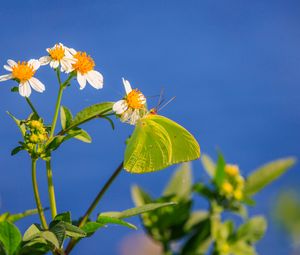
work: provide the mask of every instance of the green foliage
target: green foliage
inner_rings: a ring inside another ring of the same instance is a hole
[[[1,248],[5,253],[7,255],[15,255],[21,243],[22,239],[21,233],[20,232],[16,226],[15,226],[11,223],[7,221],[2,221],[4,222],[0,222],[0,244]]]
[[[127,143],[124,160],[124,169],[132,173],[145,173],[163,169],[171,165],[196,159],[200,157],[200,146],[193,136],[185,129],[174,121],[162,116],[151,114],[148,115],[139,120],[132,135]]]
[[[38,210],[36,209],[30,209],[32,210],[27,210],[21,213],[13,214],[12,214],[8,212],[4,213],[0,215],[0,222],[5,221],[14,222],[22,219],[29,216],[34,215],[38,213]]]

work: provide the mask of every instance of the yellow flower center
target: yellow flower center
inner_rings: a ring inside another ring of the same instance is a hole
[[[85,52],[77,52],[74,56],[74,58],[78,61],[72,65],[74,69],[82,74],[84,74],[94,69],[95,64],[92,58]]]
[[[127,95],[126,100],[129,107],[135,109],[142,109],[144,106],[143,95],[138,89],[134,89]]]
[[[64,48],[60,45],[55,45],[55,47],[49,50],[49,55],[50,55],[52,59],[59,61],[65,56],[65,52]]]
[[[233,191],[233,186],[228,182],[224,182],[222,185],[222,189],[224,193],[229,194],[231,194]]]
[[[228,175],[233,177],[239,175],[239,167],[237,165],[227,164],[225,167],[225,171]]]
[[[35,71],[32,65],[30,65],[26,62],[21,62],[19,61],[16,65],[12,67],[12,74],[13,78],[19,80],[20,82],[24,82],[29,80],[35,73]]]

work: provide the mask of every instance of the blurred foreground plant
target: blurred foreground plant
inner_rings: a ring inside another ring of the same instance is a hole
[[[266,219],[262,216],[256,215],[248,217],[247,207],[256,205],[253,196],[276,179],[294,165],[295,160],[291,158],[280,159],[264,165],[255,170],[245,179],[241,174],[238,166],[226,163],[223,157],[220,153],[217,162],[213,162],[211,158],[206,155],[202,155],[202,162],[205,169],[211,179],[209,183],[200,181],[193,183],[190,164],[184,163],[175,173],[160,198],[154,199],[137,185],[132,188],[132,196],[136,206],[142,206],[148,203],[158,203],[175,202],[176,206],[163,208],[141,215],[142,222],[147,234],[164,248],[163,254],[168,255],[174,254],[181,255],[203,255],[207,254],[218,255],[256,255],[255,244],[264,236],[267,226]],[[208,209],[194,209],[193,205],[200,197],[208,202]],[[233,217],[233,214],[241,216],[239,218]]]

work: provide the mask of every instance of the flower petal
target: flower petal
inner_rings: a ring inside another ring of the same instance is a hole
[[[43,65],[41,66],[49,64],[51,60],[51,57],[49,56],[44,56],[39,59],[40,65]]]
[[[103,77],[101,73],[97,71],[93,70],[92,70],[87,73],[87,80],[94,88],[99,89],[103,88]]]
[[[117,112],[115,113],[117,114],[121,114],[127,110],[128,108],[127,102],[124,100],[120,100],[116,102],[113,106],[113,111]]]
[[[4,65],[4,67],[3,65],[4,69],[11,72],[12,71],[12,67],[8,65]]]
[[[124,79],[123,77],[122,79],[123,83],[127,96],[132,90],[131,86],[129,82],[129,81]]]
[[[19,84],[19,92],[21,96],[25,97],[29,97],[31,93],[31,88],[27,80],[26,82],[22,83]]]
[[[38,60],[34,59],[30,59],[28,62],[29,65],[33,65],[32,66],[34,69],[35,70],[39,69],[40,65],[40,62]]]
[[[45,89],[45,88],[44,84],[37,79],[38,78],[32,77],[29,80],[29,82],[32,88],[38,92],[40,92],[40,93],[44,91]]]
[[[12,67],[18,64],[13,60],[9,59],[7,61],[8,65]]]
[[[1,75],[0,78],[0,82],[3,81],[5,81],[13,78],[12,75],[13,74],[4,74],[6,75]]]
[[[80,88],[81,90],[85,88],[86,84],[86,76],[81,74],[80,72],[77,72],[77,80],[80,86]]]

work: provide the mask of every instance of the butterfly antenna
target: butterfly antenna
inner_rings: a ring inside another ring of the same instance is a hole
[[[156,108],[155,106],[156,109],[160,107],[159,106],[163,103],[164,99],[163,101],[164,88],[162,88],[160,93],[158,102]]]
[[[161,107],[160,106],[159,111],[163,109],[164,108],[176,98],[176,96],[173,97],[169,100]]]

